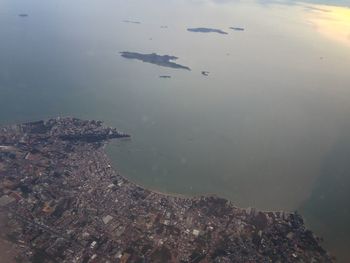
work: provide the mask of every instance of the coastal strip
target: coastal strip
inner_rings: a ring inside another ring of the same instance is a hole
[[[104,262],[122,262],[126,263],[147,262],[195,262],[199,263],[212,262],[334,262],[327,252],[321,247],[319,239],[305,227],[302,217],[298,213],[278,212],[264,212],[252,208],[246,209],[238,208],[226,199],[213,196],[205,196],[192,198],[168,195],[154,192],[132,183],[113,169],[104,149],[109,139],[130,137],[129,135],[105,126],[101,121],[87,121],[74,118],[58,118],[48,120],[0,127],[0,209],[6,217],[6,228],[0,230],[18,251],[17,260],[23,262],[72,262],[81,263]]]

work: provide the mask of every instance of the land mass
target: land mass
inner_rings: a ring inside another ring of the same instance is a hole
[[[332,262],[331,258],[321,246],[317,237],[305,227],[301,216],[296,213],[278,212],[265,212],[254,209],[240,209],[225,199],[213,196],[190,198],[169,195],[153,192],[130,182],[111,167],[110,161],[104,151],[106,144],[110,139],[130,136],[105,126],[100,121],[86,121],[74,118],[57,118],[48,120],[8,126],[0,128],[0,217],[6,217],[6,226],[0,231],[0,235],[12,244],[14,251],[18,251],[16,258],[17,262],[59,262],[68,263],[116,262],[125,263],[148,262],[157,263],[260,262]]]
[[[219,29],[208,28],[204,28],[200,27],[202,28],[189,28],[186,30],[192,32],[209,33],[215,33],[224,34],[228,34],[228,33]]]
[[[144,54],[133,52],[120,52],[121,56],[128,59],[134,59],[153,64],[160,66],[173,68],[178,69],[183,69],[190,70],[190,68],[170,61],[172,60],[176,60],[179,58],[178,57],[166,55],[159,55],[155,53],[148,54]]]

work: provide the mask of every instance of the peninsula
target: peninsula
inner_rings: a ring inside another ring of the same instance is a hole
[[[224,34],[228,34],[228,33],[219,29],[208,28],[204,28],[200,27],[201,28],[188,28],[187,31],[192,32],[209,33],[215,33]]]
[[[143,188],[129,181],[112,168],[104,149],[109,139],[129,137],[129,135],[105,126],[101,121],[87,121],[74,118],[57,118],[48,120],[8,126],[0,128],[0,218],[4,221],[0,226],[4,226],[0,233],[0,241],[11,242],[16,262],[104,263],[109,262],[131,263],[142,262],[162,263],[257,262],[332,262],[332,259],[320,245],[318,238],[304,226],[303,219],[297,213],[277,212],[265,212],[250,208],[242,210],[223,198],[211,196],[188,198],[157,193]]]
[[[170,61],[172,60],[176,60],[179,58],[178,57],[166,55],[159,55],[155,53],[148,54],[144,54],[133,52],[120,52],[121,56],[128,59],[134,59],[139,60],[143,62],[154,64],[160,66],[178,69],[183,69],[190,70],[190,68]]]

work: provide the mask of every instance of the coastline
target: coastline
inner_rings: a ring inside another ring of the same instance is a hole
[[[111,165],[110,159],[105,151],[105,145],[111,139],[130,136],[112,128],[106,127],[100,121],[85,121],[73,118],[58,118],[49,120],[9,126],[0,128],[0,143],[1,147],[0,152],[3,163],[0,167],[0,206],[8,211],[9,229],[11,235],[16,237],[14,243],[21,251],[19,256],[24,261],[39,257],[45,261],[53,258],[62,262],[97,262],[105,261],[122,262],[138,262],[143,259],[153,262],[238,262],[256,261],[261,262],[268,260],[287,262],[318,260],[316,262],[332,262],[333,260],[320,245],[320,241],[310,230],[306,229],[300,214],[276,211],[262,211],[252,208],[245,209],[234,206],[233,202],[213,195],[193,197],[166,193],[147,189],[120,175]]]
[[[254,209],[260,212],[267,213],[278,213],[293,214],[293,212],[292,211],[282,210],[267,210],[261,209],[254,207],[243,207],[235,205],[234,201],[225,198],[220,196],[219,194],[214,193],[210,193],[195,195],[189,195],[171,192],[161,191],[150,187],[146,187],[128,178],[128,176],[118,173],[118,175],[131,184],[135,185],[135,187],[139,187],[144,189],[147,191],[166,197],[170,197],[184,199],[182,200],[191,199],[196,200],[204,197],[205,198],[221,198],[227,200],[228,203],[237,209],[246,210]],[[106,155],[110,162],[110,158],[107,153]]]
[[[184,194],[172,192],[162,191],[151,187],[145,186],[131,179],[126,175],[118,172],[118,169],[113,166],[113,163],[109,154],[105,151],[106,156],[111,166],[111,167],[117,171],[119,176],[123,178],[123,179],[136,186],[144,189],[151,192],[167,197],[167,196],[172,197],[180,198],[185,200],[188,199],[199,199],[202,197],[210,198],[210,197],[226,199],[231,205],[238,209],[246,210],[249,209],[254,209],[261,212],[266,213],[281,213],[292,214],[293,212],[294,211],[282,210],[264,209],[260,209],[256,207],[250,206],[246,207],[240,206],[235,205],[234,201],[227,198],[223,197],[218,194],[214,193],[196,194],[193,195],[189,194]],[[104,145],[104,151],[105,147],[108,145]]]

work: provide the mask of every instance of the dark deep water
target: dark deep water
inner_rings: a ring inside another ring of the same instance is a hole
[[[133,135],[132,140],[114,142],[107,150],[119,171],[132,180],[152,189],[191,195],[213,193],[229,198],[241,206],[252,206],[264,209],[300,210],[306,219],[308,226],[324,237],[326,246],[344,262],[350,262],[349,192],[350,186],[350,20],[349,1],[268,1],[192,0],[162,1],[158,0],[146,1],[116,1],[20,0],[1,0],[0,6],[0,124],[34,120],[61,115],[69,115],[90,119],[99,119]],[[139,61],[123,59],[120,55],[121,51],[174,55],[180,58],[175,62],[190,67],[191,71],[161,67]],[[227,31],[229,35],[192,33],[186,28],[209,27]],[[244,32],[233,31],[228,27],[244,27]],[[161,75],[170,75],[171,79],[161,79]],[[209,71],[209,76],[203,76],[202,71]],[[124,23],[124,19],[140,23]]]

